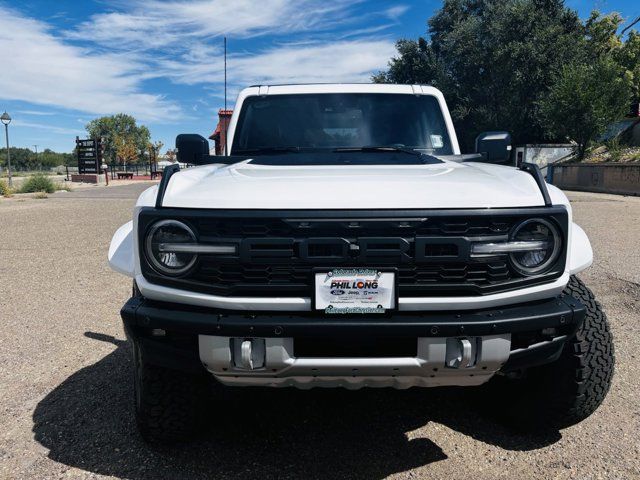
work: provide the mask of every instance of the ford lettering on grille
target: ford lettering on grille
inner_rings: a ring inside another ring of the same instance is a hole
[[[303,263],[332,264],[354,263],[363,264],[396,263],[427,263],[445,260],[466,261],[469,257],[469,240],[464,237],[419,237],[407,239],[400,237],[363,237],[354,239],[321,237],[307,239],[285,238],[248,238],[240,241],[239,252],[240,260],[244,263],[272,263],[280,261],[291,261]]]

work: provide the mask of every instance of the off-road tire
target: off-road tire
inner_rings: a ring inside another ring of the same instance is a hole
[[[209,388],[210,384],[206,375],[191,374],[151,364],[145,360],[143,351],[134,340],[132,344],[134,371],[134,395],[136,424],[141,435],[146,442],[154,444],[170,444],[184,442],[197,438],[206,423],[206,402],[211,393]]]
[[[507,419],[527,427],[537,426],[541,427],[564,428],[575,424],[587,418],[600,406],[609,390],[614,370],[614,347],[606,315],[590,290],[579,278],[572,276],[563,294],[572,296],[586,307],[586,316],[584,322],[573,337],[568,339],[558,360],[550,364],[530,369],[521,380],[508,382],[506,386],[511,392],[502,398],[507,403],[499,402]]]

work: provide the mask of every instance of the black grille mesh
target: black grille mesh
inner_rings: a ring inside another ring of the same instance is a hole
[[[198,268],[191,278],[199,283],[214,286],[219,294],[228,295],[263,295],[267,292],[291,295],[308,296],[313,286],[313,266],[273,265],[257,265],[221,264],[211,259],[203,259]],[[436,264],[402,267],[398,269],[400,296],[430,296],[444,294],[453,295],[472,294],[477,293],[474,288],[494,285],[512,279],[512,274],[507,263],[503,261],[487,262]]]

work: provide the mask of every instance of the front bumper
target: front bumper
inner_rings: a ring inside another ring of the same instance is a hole
[[[244,313],[154,301],[139,297],[131,298],[122,309],[121,313],[128,336],[139,344],[147,361],[171,368],[200,371],[205,368],[223,383],[237,385],[296,386],[303,388],[313,386],[343,386],[351,389],[366,386],[390,386],[401,388],[412,386],[475,385],[483,383],[497,372],[505,373],[555,361],[560,354],[566,339],[572,336],[584,320],[585,307],[569,295],[551,299],[499,308],[473,311],[460,311],[408,313],[399,312],[386,316],[329,316],[313,314],[289,314],[278,312],[254,312]],[[296,338],[313,338],[330,343],[332,338],[351,339],[355,343],[364,338],[414,338],[417,346],[415,354],[394,357],[358,356],[317,357],[295,356]],[[248,340],[259,339],[264,350],[258,367],[254,369],[238,364],[233,343]],[[449,366],[448,342],[464,340],[473,345],[473,361],[463,368]]]

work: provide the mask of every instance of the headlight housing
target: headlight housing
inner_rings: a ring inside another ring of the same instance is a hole
[[[528,276],[538,274],[545,271],[555,263],[560,254],[562,245],[561,237],[557,227],[551,222],[544,219],[535,218],[526,220],[517,225],[511,235],[510,242],[522,245],[530,245],[535,247],[528,249],[524,249],[510,253],[509,257],[514,268],[522,274]]]
[[[190,270],[197,261],[197,254],[186,250],[180,246],[187,247],[196,243],[196,237],[193,231],[185,224],[176,220],[162,220],[153,224],[149,229],[146,235],[145,244],[145,254],[151,266],[160,273],[172,276],[178,276],[183,274]]]

